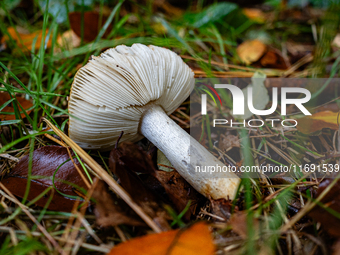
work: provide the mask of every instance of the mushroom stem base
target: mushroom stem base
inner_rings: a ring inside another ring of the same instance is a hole
[[[154,105],[145,111],[140,122],[139,132],[151,141],[156,147],[162,151],[182,177],[188,181],[196,190],[205,196],[215,199],[223,198],[228,199],[234,199],[240,180],[238,176],[231,172],[204,172],[201,170],[214,169],[226,169],[225,165],[214,157],[212,154],[180,127],[168,116],[160,106]]]

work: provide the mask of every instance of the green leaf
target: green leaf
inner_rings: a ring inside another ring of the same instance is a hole
[[[0,126],[7,125],[16,124],[21,122],[21,120],[17,119],[15,120],[1,121],[0,122]]]
[[[72,12],[78,10],[77,6],[83,6],[85,11],[86,10],[90,10],[94,3],[94,0],[52,0],[54,1],[49,1],[48,10],[49,13],[54,17],[55,17],[56,21],[58,24],[63,23],[68,20],[68,12]],[[40,0],[38,1],[40,8],[44,11],[46,8],[46,1],[44,0]]]
[[[186,19],[193,27],[198,28],[210,23],[213,23],[221,19],[239,7],[236,4],[227,2],[220,2],[222,3],[218,3],[211,5],[203,10],[202,12],[196,14],[186,15]]]

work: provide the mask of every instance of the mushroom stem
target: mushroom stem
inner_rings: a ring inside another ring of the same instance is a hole
[[[139,126],[139,132],[151,141],[156,147],[162,151],[182,177],[187,181],[199,192],[205,196],[215,199],[223,198],[228,199],[234,199],[240,180],[238,176],[231,172],[223,172],[222,169],[226,170],[226,166],[218,160],[206,149],[173,121],[164,111],[159,105],[151,105],[143,114]],[[215,172],[220,168],[220,172],[216,172],[211,174],[203,171],[209,167],[215,167]]]

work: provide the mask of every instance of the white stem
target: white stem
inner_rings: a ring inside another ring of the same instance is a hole
[[[226,169],[225,165],[214,157],[212,154],[180,127],[171,119],[167,115],[160,106],[154,105],[144,112],[140,122],[139,131],[142,134],[158,148],[162,151],[182,177],[186,179],[194,188],[206,197],[211,197],[215,199],[224,198],[234,199],[240,179],[233,173],[229,171],[211,174],[202,171],[204,169],[208,169],[208,167],[213,167],[221,169]],[[201,169],[201,172],[198,172],[198,168]]]

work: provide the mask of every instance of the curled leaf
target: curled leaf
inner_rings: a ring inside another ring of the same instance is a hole
[[[265,44],[261,41],[256,39],[251,41],[246,41],[241,44],[237,47],[237,52],[242,62],[243,62],[248,65],[259,60],[263,55],[265,52],[267,48]]]

